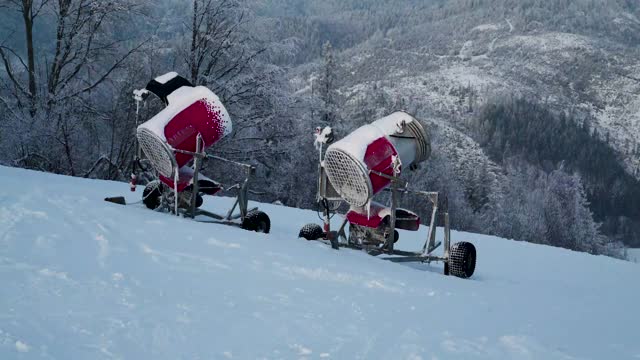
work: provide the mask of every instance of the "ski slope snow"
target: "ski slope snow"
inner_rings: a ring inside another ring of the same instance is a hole
[[[0,359],[469,359],[640,359],[639,264],[549,247],[454,231],[453,241],[472,240],[478,249],[478,264],[475,276],[467,280],[442,276],[442,265],[401,265],[383,261],[354,250],[335,251],[322,244],[297,239],[298,230],[304,223],[318,221],[315,212],[272,205],[259,205],[272,217],[272,234],[258,234],[216,224],[206,224],[149,211],[141,205],[122,206],[102,201],[104,197],[128,193],[127,184],[74,178],[0,166]],[[427,230],[402,234],[399,244],[406,249],[416,249]],[[229,206],[229,198],[209,198],[204,203],[209,210]],[[130,201],[139,200],[140,192],[126,194]]]

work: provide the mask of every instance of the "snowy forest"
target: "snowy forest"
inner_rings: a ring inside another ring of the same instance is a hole
[[[640,4],[634,0],[399,0],[265,0],[107,0],[0,0],[0,164],[80,177],[128,181],[134,152],[136,106],[131,91],[144,87],[151,78],[174,70],[195,84],[207,86],[221,98],[234,122],[234,133],[208,151],[257,166],[254,199],[315,210],[318,153],[312,144],[315,126],[331,126],[339,139],[360,126],[402,108],[422,121],[431,135],[433,156],[408,178],[412,188],[442,192],[447,199],[453,228],[623,258],[625,247],[640,247],[640,15]],[[236,176],[212,163],[205,164],[205,174],[228,183]],[[160,100],[140,110],[143,122],[162,108]],[[406,197],[402,203],[427,215],[427,204]]]

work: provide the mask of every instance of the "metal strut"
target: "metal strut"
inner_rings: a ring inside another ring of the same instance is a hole
[[[199,173],[201,167],[202,147],[202,137],[199,133],[196,138],[196,152],[198,155],[194,156],[194,173],[192,183],[192,192],[190,204],[190,217],[195,219],[196,211],[196,206],[199,189],[198,179]]]

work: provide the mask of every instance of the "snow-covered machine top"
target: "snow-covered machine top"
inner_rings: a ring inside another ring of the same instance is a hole
[[[408,168],[426,160],[430,156],[431,150],[429,138],[422,125],[411,115],[405,112],[396,112],[370,124],[362,126],[343,139],[330,145],[327,149],[324,164],[328,178],[335,189],[343,199],[355,207],[361,207],[367,204],[372,197],[390,184],[390,180],[377,174],[384,174],[390,176],[399,176],[402,168]]]
[[[153,80],[147,85],[147,89],[160,97],[167,105],[163,110],[137,128],[137,136],[142,149],[158,172],[165,177],[172,179],[177,170],[188,163],[194,156],[179,151],[196,152],[196,140],[199,133],[202,138],[204,150],[212,145],[231,132],[232,126],[229,114],[217,96],[208,88],[201,86],[194,87],[175,73],[168,73]]]

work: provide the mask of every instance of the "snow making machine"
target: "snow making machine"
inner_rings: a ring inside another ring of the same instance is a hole
[[[134,98],[136,102],[136,151],[131,178],[131,191],[136,191],[137,171],[144,168],[143,162],[148,163],[157,174],[157,179],[148,182],[143,192],[142,201],[147,208],[193,218],[200,221],[221,223],[259,232],[268,233],[270,229],[270,220],[268,215],[256,208],[248,209],[248,197],[250,180],[255,171],[253,166],[205,153],[205,151],[232,131],[232,124],[229,114],[217,96],[205,86],[194,86],[188,81],[173,71],[150,81],[144,89],[134,90]],[[246,178],[241,182],[226,188],[221,184],[201,174],[203,162],[208,159],[214,160],[226,166],[237,166],[245,170]],[[237,194],[236,200],[230,210],[224,215],[213,213],[200,208],[204,195],[214,195],[223,190],[235,190]],[[153,117],[138,126],[138,120],[140,109],[151,93],[157,96],[166,106]],[[124,203],[124,198],[106,198],[106,200],[115,202]],[[142,153],[147,156],[145,160],[141,160]]]
[[[476,263],[476,250],[473,244],[468,242],[451,243],[448,209],[445,205],[441,215],[444,227],[443,254],[437,256],[434,251],[443,243],[436,241],[436,223],[439,213],[439,193],[410,190],[400,176],[407,169],[414,170],[431,155],[430,140],[425,130],[418,120],[406,112],[396,112],[370,124],[362,126],[341,140],[334,142],[331,128],[316,128],[316,145],[320,159],[317,199],[323,211],[323,227],[316,224],[307,224],[300,230],[299,237],[309,240],[327,241],[334,249],[345,248],[357,249],[393,262],[418,262],[427,263],[443,261],[445,274],[465,278],[473,276]],[[415,212],[397,207],[399,198],[403,193],[422,197],[432,205],[427,238],[422,248],[417,251],[404,251],[393,248],[399,237],[398,229],[417,231],[420,225],[420,218]],[[337,231],[331,231],[331,219],[343,202],[349,204],[349,209]],[[373,197],[385,190],[390,192],[390,207],[374,201]],[[323,155],[323,147],[328,146]]]

